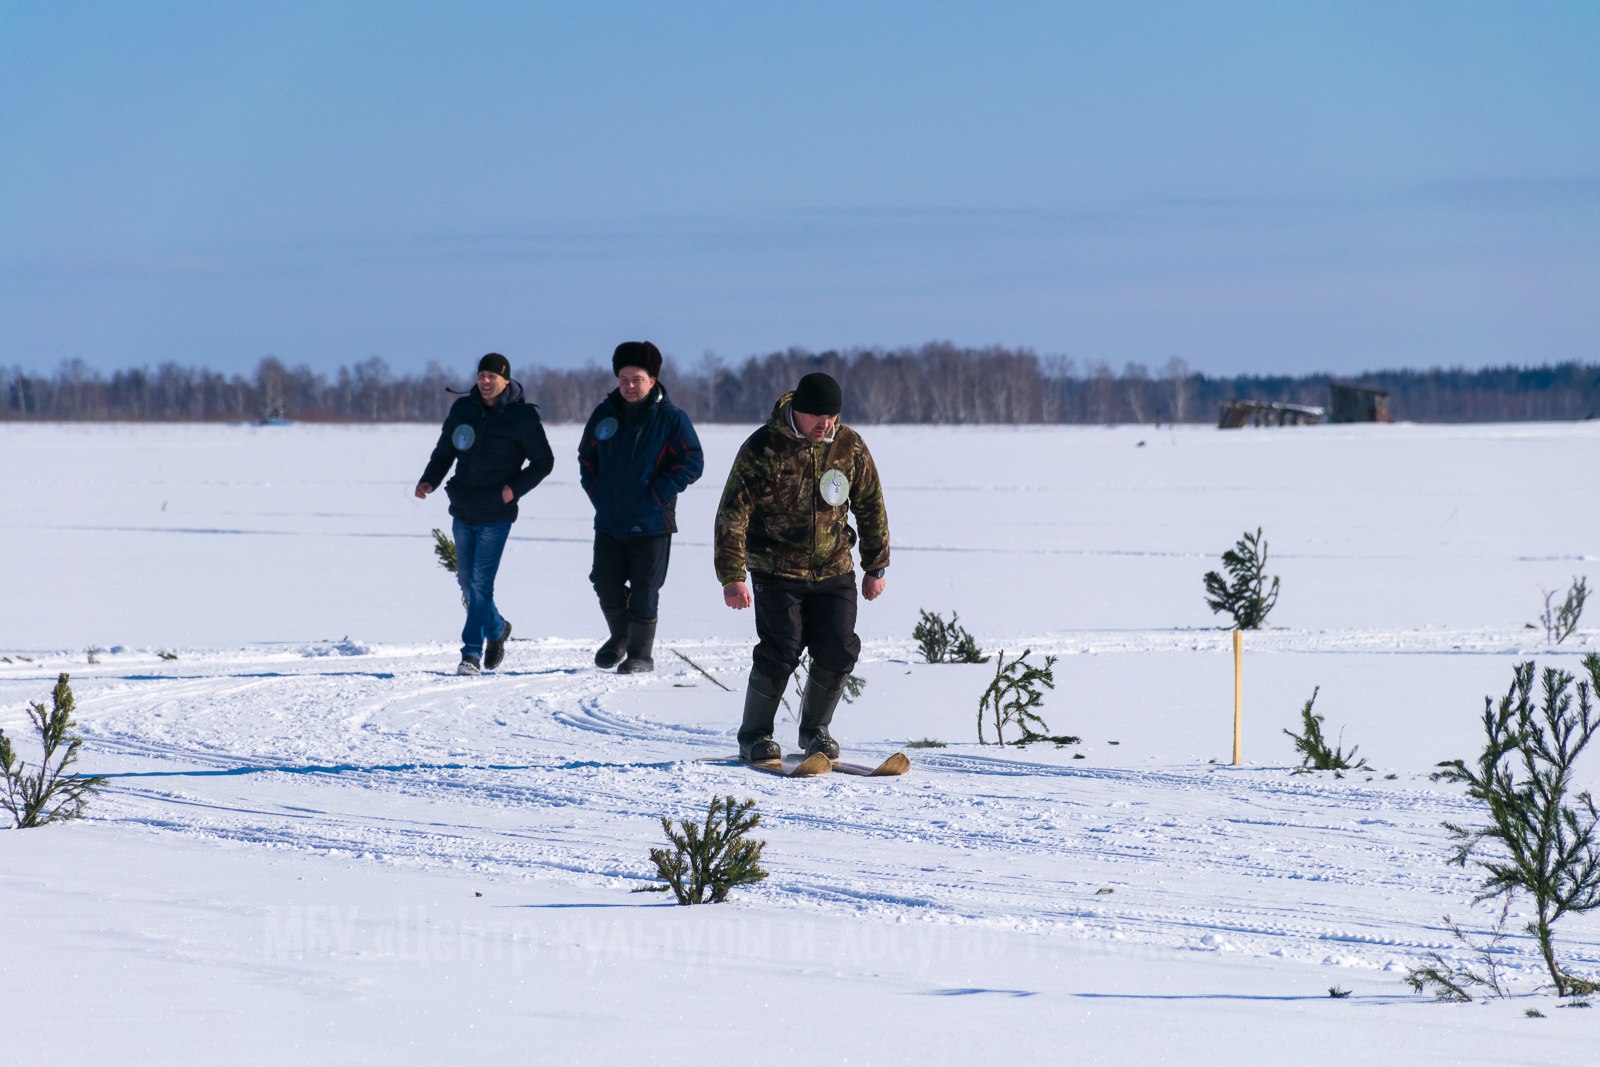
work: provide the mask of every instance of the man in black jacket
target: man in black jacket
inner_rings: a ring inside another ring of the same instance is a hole
[[[489,353],[479,361],[476,387],[453,404],[414,495],[420,500],[431,494],[454,462],[457,471],[444,488],[449,498],[457,556],[457,576],[467,607],[458,675],[473,675],[500,665],[512,626],[497,610],[493,598],[495,577],[510,529],[518,514],[517,501],[548,475],[555,464],[536,406],[526,401],[520,384],[511,380],[508,359],[499,353]]]
[[[657,624],[659,593],[667,575],[677,496],[702,475],[704,455],[689,416],[672,404],[659,380],[662,356],[653,342],[622,342],[613,353],[613,368],[619,384],[590,415],[579,445],[580,481],[595,509],[595,540],[591,578],[610,636],[595,654],[595,665],[623,673],[653,671],[653,643]]]

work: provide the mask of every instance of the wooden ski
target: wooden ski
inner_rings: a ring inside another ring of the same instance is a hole
[[[910,768],[910,761],[904,753],[896,752],[875,767],[868,765],[835,761],[832,768],[835,772],[867,777],[898,776],[906,774]]]
[[[737,757],[711,758],[698,761],[708,763],[742,766],[784,777],[811,777],[829,773],[834,767],[824,754],[819,753],[808,757],[799,754],[787,755],[780,760],[748,762]]]

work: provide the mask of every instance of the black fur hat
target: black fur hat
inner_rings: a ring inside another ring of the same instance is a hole
[[[623,368],[630,366],[641,368],[653,379],[659,378],[662,361],[662,356],[657,346],[647,341],[630,341],[619,344],[615,349],[612,361],[614,373],[619,376]]]

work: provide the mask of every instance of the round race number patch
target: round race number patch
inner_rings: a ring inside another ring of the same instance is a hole
[[[823,474],[819,482],[819,492],[825,502],[831,506],[838,506],[842,504],[848,499],[849,491],[848,479],[842,471],[835,469],[831,469]]]

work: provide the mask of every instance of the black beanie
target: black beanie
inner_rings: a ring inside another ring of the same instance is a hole
[[[614,374],[619,376],[623,368],[631,366],[641,368],[653,379],[659,378],[662,361],[662,356],[659,350],[653,343],[646,341],[630,341],[619,344],[615,349],[612,361]]]
[[[826,373],[815,372],[803,376],[792,396],[791,407],[795,411],[811,415],[826,416],[838,415],[842,406],[842,393],[838,382]]]
[[[498,353],[491,352],[483,356],[478,365],[478,373],[489,371],[509,380],[511,376],[509,362],[506,357]]]

